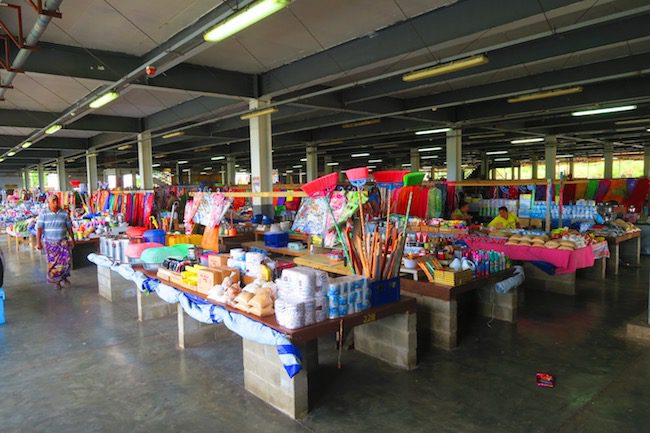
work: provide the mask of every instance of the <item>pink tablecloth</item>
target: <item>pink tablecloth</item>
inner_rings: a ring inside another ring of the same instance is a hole
[[[549,263],[556,267],[556,274],[574,273],[576,269],[592,267],[595,259],[593,250],[590,246],[572,251],[543,248],[536,248],[524,246],[508,245],[489,242],[478,241],[471,239],[462,239],[473,249],[482,249],[503,252],[513,260],[526,261],[541,261]]]

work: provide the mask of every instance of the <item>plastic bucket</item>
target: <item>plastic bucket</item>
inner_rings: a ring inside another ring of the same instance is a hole
[[[148,230],[144,232],[143,236],[145,242],[152,242],[160,244],[165,245],[166,239],[166,231],[158,229]]]

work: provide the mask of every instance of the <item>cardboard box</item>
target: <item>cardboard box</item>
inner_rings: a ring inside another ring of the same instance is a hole
[[[213,254],[208,256],[208,267],[210,268],[214,268],[227,267],[227,262],[230,256],[227,254]]]
[[[199,271],[198,276],[198,289],[197,289],[200,293],[207,294],[215,285],[220,284],[223,280],[223,273],[221,270],[211,269],[204,269]]]
[[[172,272],[170,270],[170,276],[169,281],[173,284],[182,285],[184,284],[182,275],[180,274],[182,273]]]
[[[157,274],[158,279],[166,281],[168,281],[170,280],[172,271],[162,267],[158,269]]]

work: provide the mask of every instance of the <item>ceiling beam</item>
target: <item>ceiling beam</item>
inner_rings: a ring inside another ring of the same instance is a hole
[[[503,0],[499,2],[499,13],[494,13],[494,4],[482,0],[464,0],[429,12],[374,32],[370,35],[358,38],[272,70],[261,76],[261,95],[272,95],[280,92],[297,90],[306,86],[319,84],[340,76],[347,72],[369,67],[374,64],[445,42],[486,31],[499,26],[541,14],[560,7],[576,3],[574,0],[547,0],[543,2],[512,0]]]
[[[86,139],[74,138],[68,138],[48,137],[33,144],[30,148],[26,149],[21,152],[30,152],[36,150],[48,150],[52,149],[57,150],[68,150],[72,151],[77,150],[86,150],[88,141]],[[27,137],[15,136],[9,136],[5,135],[0,137],[0,148],[8,150],[22,143]]]
[[[96,115],[89,115],[65,126],[65,129],[90,131],[113,132],[139,132],[140,128],[139,119],[125,117]],[[61,115],[54,113],[25,110],[0,109],[0,126],[19,127],[40,129],[46,126],[55,120]]]

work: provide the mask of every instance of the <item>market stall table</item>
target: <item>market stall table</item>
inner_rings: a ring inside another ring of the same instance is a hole
[[[640,265],[641,243],[641,230],[629,232],[619,236],[606,238],[610,249],[610,259],[608,265],[608,271],[614,275],[619,274],[620,263],[621,259],[625,259],[629,260],[631,264],[636,266]]]
[[[400,279],[402,295],[415,297],[418,305],[418,333],[424,338],[429,340],[433,346],[448,350],[452,349],[458,345],[459,298],[463,295],[473,291],[478,292],[479,312],[484,316],[512,323],[517,321],[518,290],[503,294],[495,292],[495,284],[513,275],[513,268],[481,278],[476,278],[466,283],[455,286],[450,286],[423,281],[416,281],[405,278]]]
[[[296,250],[285,247],[281,248],[270,247],[265,245],[264,241],[252,241],[250,242],[243,242],[242,245],[243,248],[248,249],[254,248],[280,255],[287,256],[299,257],[311,254],[308,249]]]
[[[163,281],[163,283],[184,293],[248,318],[285,335],[302,353],[303,370],[291,379],[287,376],[280,362],[275,348],[244,339],[243,344],[244,376],[246,390],[293,418],[304,417],[308,411],[309,375],[318,367],[318,338],[336,333],[342,328],[346,333],[354,328],[355,349],[380,359],[394,366],[409,369],[416,368],[416,302],[414,298],[403,297],[397,302],[375,307],[334,320],[328,320],[297,329],[287,329],[277,323],[275,316],[259,317],[221,303],[208,299],[206,295],[186,287]],[[205,335],[205,330],[195,324],[193,319],[186,317],[180,304],[178,313],[179,327],[179,346],[188,338],[188,331],[198,330]],[[156,273],[138,267],[134,268],[153,279],[158,279]]]
[[[328,258],[326,254],[309,254],[303,256],[294,258],[294,262],[298,265],[305,266],[315,269],[338,275],[353,275],[353,274],[348,267],[344,265],[342,261],[334,262]]]
[[[75,241],[75,245],[72,249],[72,270],[92,265],[92,264],[87,258],[88,254],[93,253],[99,253],[99,238],[99,237],[82,240]]]

